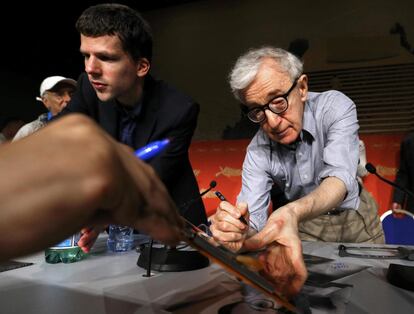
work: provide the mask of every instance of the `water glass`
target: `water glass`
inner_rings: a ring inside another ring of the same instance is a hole
[[[134,248],[134,229],[128,226],[110,225],[109,228],[109,234],[107,242],[107,246],[110,251],[115,252],[123,252],[128,251]]]

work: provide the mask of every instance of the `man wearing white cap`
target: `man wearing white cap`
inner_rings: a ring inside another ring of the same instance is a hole
[[[23,126],[17,133],[13,139],[13,141],[20,139],[29,135],[46,125],[48,120],[62,111],[66,106],[70,100],[76,88],[76,81],[72,79],[61,76],[51,76],[44,79],[40,86],[40,97],[36,97],[36,100],[41,101],[48,111],[48,112],[41,115],[35,120]]]

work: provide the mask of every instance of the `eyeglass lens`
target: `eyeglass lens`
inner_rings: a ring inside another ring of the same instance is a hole
[[[274,113],[277,114],[284,112],[287,108],[288,104],[286,99],[282,97],[278,97],[278,98],[273,99],[270,103],[262,107],[255,108],[252,110],[248,112],[248,118],[252,120],[254,122],[260,122],[264,120],[265,118],[265,110],[268,109]]]

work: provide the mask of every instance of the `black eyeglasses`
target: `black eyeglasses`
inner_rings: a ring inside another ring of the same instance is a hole
[[[277,96],[274,98],[267,104],[263,106],[257,106],[248,110],[245,109],[247,116],[252,122],[256,123],[260,123],[266,119],[265,110],[268,109],[272,112],[276,114],[280,114],[284,112],[288,109],[289,104],[288,103],[288,97],[291,92],[295,87],[299,78],[296,78],[292,85],[286,93],[282,95]]]

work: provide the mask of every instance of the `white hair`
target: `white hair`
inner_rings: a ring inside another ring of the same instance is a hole
[[[232,92],[238,101],[244,102],[243,91],[254,79],[264,58],[270,58],[276,61],[281,67],[284,70],[288,73],[292,81],[299,77],[303,71],[303,62],[293,54],[281,48],[266,47],[256,49],[252,49],[238,58],[229,76],[229,81]]]

